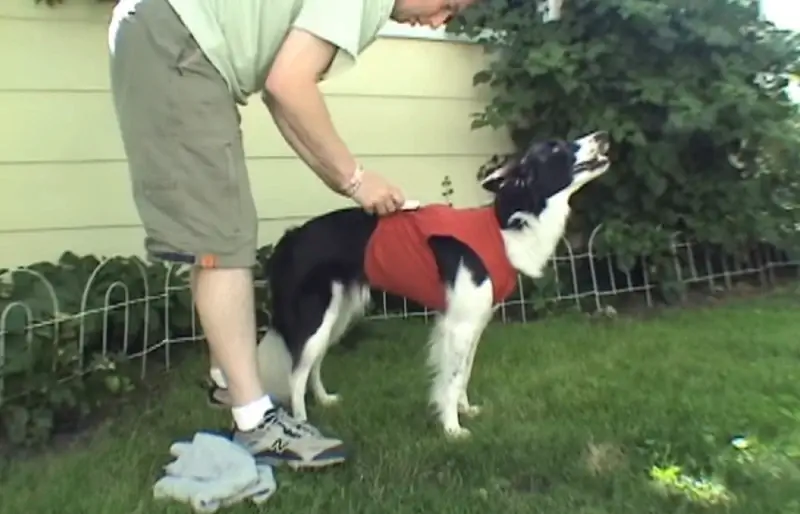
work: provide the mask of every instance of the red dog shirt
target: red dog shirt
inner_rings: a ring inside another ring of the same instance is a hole
[[[487,270],[493,286],[493,301],[498,304],[512,293],[517,283],[517,273],[507,258],[498,222],[492,207],[482,207],[457,210],[447,205],[440,204],[427,206],[411,211],[404,211],[380,218],[376,228],[368,243],[365,258],[365,271],[369,284],[388,293],[405,297],[431,309],[443,311],[446,305],[445,291],[440,279],[433,252],[428,244],[428,239],[433,236],[448,236],[453,237],[471,248],[480,258]]]

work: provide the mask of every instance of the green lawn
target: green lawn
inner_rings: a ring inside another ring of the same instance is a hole
[[[410,513],[463,514],[472,513],[625,514],[715,512],[782,514],[800,513],[800,301],[792,295],[725,302],[725,306],[682,311],[669,310],[646,318],[595,321],[568,314],[530,325],[494,325],[487,331],[476,361],[470,397],[485,407],[481,417],[465,422],[474,434],[469,442],[446,442],[427,410],[424,359],[426,327],[422,322],[377,322],[370,325],[366,337],[354,352],[341,349],[329,358],[324,373],[329,388],[342,394],[343,404],[324,412],[311,404],[311,417],[343,437],[353,449],[351,461],[341,468],[318,472],[277,471],[278,491],[260,510],[272,513]],[[66,451],[7,464],[0,474],[0,513],[183,513],[187,507],[151,500],[151,488],[168,459],[168,447],[175,438],[190,438],[198,428],[220,428],[228,422],[225,413],[208,409],[198,384],[206,365],[199,358],[172,372],[162,394],[136,405]],[[707,472],[726,484],[735,499],[726,505],[709,506],[678,496],[664,496],[647,476],[651,466],[677,464],[694,473]],[[745,453],[730,446],[731,437],[744,434],[757,440],[751,462],[737,462]],[[245,504],[225,512],[257,512]]]

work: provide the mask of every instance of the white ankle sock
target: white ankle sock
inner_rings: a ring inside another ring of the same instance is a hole
[[[232,408],[232,414],[235,422],[238,428],[243,431],[247,431],[255,429],[263,419],[266,412],[271,409],[274,405],[270,397],[266,395],[261,398],[250,403]]]
[[[227,389],[227,382],[225,378],[224,374],[220,368],[212,367],[209,373],[212,380],[218,387],[223,389]]]

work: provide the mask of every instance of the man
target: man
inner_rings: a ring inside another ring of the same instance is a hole
[[[258,456],[276,463],[288,462],[295,467],[320,467],[345,460],[342,442],[292,418],[265,395],[257,373],[252,268],[256,257],[257,217],[248,179],[240,130],[238,104],[244,105],[252,94],[260,94],[287,143],[330,189],[351,199],[368,211],[384,216],[398,210],[405,201],[402,192],[374,172],[363,170],[335,131],[317,83],[332,71],[350,66],[388,20],[439,27],[473,0],[120,0],[109,28],[111,87],[120,130],[128,160],[134,199],[146,232],[145,246],[151,260],[193,264],[192,287],[196,308],[212,354],[212,377],[221,387],[227,387],[233,402],[234,439]]]

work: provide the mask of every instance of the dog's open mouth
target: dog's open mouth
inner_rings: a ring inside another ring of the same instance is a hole
[[[606,171],[610,164],[610,159],[605,155],[601,154],[590,160],[578,164],[575,168],[575,173],[577,174],[585,172],[594,173],[601,173]]]
[[[610,160],[607,154],[610,147],[607,138],[604,138],[595,136],[595,140],[587,143],[592,146],[588,157],[575,165],[573,183],[576,189],[604,174],[610,167]]]
[[[610,149],[610,138],[608,133],[604,131],[598,131],[585,136],[575,141],[577,148],[575,156],[577,161],[574,167],[575,178],[581,182],[585,182],[594,178],[602,174],[610,168],[610,160],[607,154]]]

